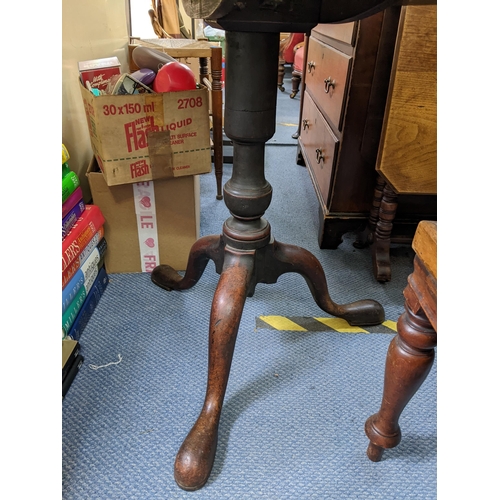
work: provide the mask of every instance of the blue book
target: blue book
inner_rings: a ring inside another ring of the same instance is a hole
[[[69,212],[62,220],[62,238],[63,240],[70,230],[75,224],[78,219],[82,214],[85,209],[85,204],[82,198]]]
[[[93,282],[89,283],[91,284],[87,284],[82,287],[67,309],[62,316],[62,321],[63,339],[71,327],[80,309],[83,304],[86,297],[86,288],[92,286]],[[95,280],[97,273],[93,275]]]
[[[97,274],[98,269],[102,263],[104,254],[107,248],[107,241],[102,237],[97,246],[86,259],[73,277],[62,291],[62,310],[63,314],[78,294],[90,275],[94,273]]]
[[[87,325],[93,313],[109,282],[108,276],[104,265],[99,272],[94,283],[70,329],[66,337],[75,340],[79,340],[83,331]]]
[[[77,316],[97,277],[99,271],[104,263],[104,259],[97,262],[95,261],[91,263],[93,269],[85,281],[83,287],[81,287],[76,296],[66,310],[62,315],[62,328],[64,333],[67,334]]]

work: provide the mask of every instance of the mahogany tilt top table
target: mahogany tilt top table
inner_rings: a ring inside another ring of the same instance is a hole
[[[213,260],[220,278],[215,292],[210,315],[208,377],[205,401],[197,420],[178,451],[174,467],[174,477],[180,488],[193,491],[202,487],[210,475],[217,447],[219,422],[237,334],[245,300],[253,295],[257,283],[273,284],[284,273],[298,273],[303,276],[317,305],[327,313],[344,319],[352,325],[375,325],[385,320],[383,307],[378,302],[368,299],[342,305],[333,302],[329,295],[325,275],[319,260],[306,249],[274,240],[269,222],[262,217],[272,201],[272,188],[264,176],[264,145],[275,134],[279,37],[280,32],[309,32],[318,23],[345,22],[360,19],[393,5],[401,5],[415,0],[248,0],[241,2],[230,0],[183,0],[185,9],[190,18],[200,18],[226,31],[226,94],[224,130],[233,143],[233,169],[231,178],[224,186],[224,201],[231,216],[223,223],[222,234],[202,237],[192,247],[184,277],[167,265],[159,265],[150,276],[155,284],[167,290],[183,290],[193,287],[201,277],[209,260]],[[249,78],[248,68],[259,68],[259,78]],[[429,3],[424,0],[416,3]]]

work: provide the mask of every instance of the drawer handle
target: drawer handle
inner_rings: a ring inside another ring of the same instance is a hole
[[[309,74],[310,72],[311,74],[312,69],[315,68],[315,62],[313,61],[309,61],[307,64]]]
[[[324,161],[324,157],[321,149],[317,148],[316,151],[316,160],[319,165],[321,161]]]
[[[307,119],[303,119],[302,121],[303,129],[304,131],[307,128],[309,128],[309,121]]]
[[[325,86],[324,87],[325,93],[329,93],[330,88],[334,89],[336,84],[335,80],[332,80],[331,77],[326,78],[324,81]]]

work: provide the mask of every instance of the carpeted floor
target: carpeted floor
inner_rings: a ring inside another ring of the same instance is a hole
[[[284,86],[284,92],[278,90],[277,94],[277,106],[276,129],[274,136],[268,142],[269,145],[296,145],[298,141],[290,136],[298,130],[298,125],[300,109],[300,91],[292,100],[290,96],[292,88],[291,81],[291,65],[285,65]]]
[[[219,432],[219,444],[212,474],[204,489],[188,493],[178,487],[173,478],[173,464],[178,448],[197,417],[203,401],[206,384],[208,324],[211,303],[218,277],[211,262],[195,287],[185,292],[167,292],[153,285],[147,274],[114,274],[80,340],[86,361],[63,402],[62,454],[63,500],[168,499],[192,498],[209,499],[394,499],[436,499],[437,432],[436,427],[436,365],[399,420],[403,434],[401,445],[386,452],[381,463],[371,463],[365,454],[368,441],[364,433],[364,421],[380,407],[386,349],[395,332],[390,329],[367,329],[368,333],[345,333],[329,329],[305,332],[274,330],[260,320],[261,315],[310,318],[327,316],[314,302],[304,279],[295,274],[283,275],[275,285],[258,285],[254,296],[247,299],[240,327]],[[370,251],[353,248],[354,235],[347,235],[337,250],[319,250],[317,243],[317,202],[307,170],[295,164],[296,140],[286,145],[269,144],[266,148],[266,177],[274,188],[273,200],[266,214],[276,240],[301,246],[313,252],[324,267],[333,301],[342,303],[364,298],[374,298],[384,305],[387,320],[396,321],[403,310],[402,291],[412,267],[413,251],[406,245],[391,249],[392,282],[379,285],[372,276]],[[201,176],[201,235],[219,234],[228,213],[224,203],[215,199],[215,180],[212,174]],[[293,100],[278,91],[278,107],[284,98],[298,105],[299,95]],[[224,165],[224,183],[230,178],[232,165]],[[291,116],[278,115],[277,122],[292,123]],[[104,366],[95,371],[89,365]]]

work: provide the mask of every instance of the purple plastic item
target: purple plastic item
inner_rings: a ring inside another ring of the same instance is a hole
[[[146,68],[142,68],[129,75],[145,85],[150,85],[154,80],[156,76],[156,74],[153,70]]]

